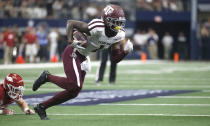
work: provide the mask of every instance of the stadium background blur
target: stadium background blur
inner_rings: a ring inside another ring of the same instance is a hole
[[[27,42],[24,42],[24,35],[29,31],[34,29],[36,34],[38,34],[38,26],[43,27],[43,29],[46,34],[46,47],[44,53],[40,50],[40,46],[36,48],[38,49],[37,57],[34,62],[50,62],[55,55],[58,60],[67,44],[65,31],[66,21],[70,19],[79,20],[87,22],[94,18],[100,18],[100,15],[103,8],[107,3],[119,4],[125,11],[127,21],[126,24],[126,37],[131,39],[134,44],[134,52],[130,54],[125,58],[130,59],[139,59],[143,53],[146,53],[148,59],[164,59],[173,60],[175,52],[179,54],[180,60],[210,60],[210,38],[209,34],[210,30],[210,1],[206,0],[126,0],[0,0],[0,38],[1,42],[0,47],[0,64],[8,64],[8,62],[4,62],[4,55],[5,49],[2,41],[6,32],[11,28],[15,38],[12,45],[13,51],[11,58],[13,63],[16,63],[18,57],[26,58],[25,54],[25,50]],[[52,40],[49,35],[52,31],[53,29],[57,35],[56,44],[54,47],[50,47],[52,44]],[[90,55],[93,60],[98,60],[98,53]],[[32,59],[25,61],[27,62],[33,62]],[[41,45],[40,41],[37,42]],[[43,60],[42,57],[46,57]]]

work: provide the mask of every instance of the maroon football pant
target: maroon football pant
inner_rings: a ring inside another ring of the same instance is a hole
[[[81,68],[80,64],[87,59],[86,58],[86,57],[82,55],[77,52],[74,52],[72,47],[69,44],[65,49],[63,53],[63,64],[66,77],[62,77],[53,75],[50,75],[48,78],[49,81],[64,89],[66,89],[65,90],[58,93],[54,96],[46,101],[45,101],[42,103],[41,104],[46,108],[48,108],[52,106],[57,105],[74,98],[77,96],[82,88],[86,72],[81,70]]]

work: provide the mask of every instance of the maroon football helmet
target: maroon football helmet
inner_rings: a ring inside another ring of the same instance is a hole
[[[21,98],[22,98],[23,95],[24,83],[21,76],[15,73],[11,73],[7,75],[4,80],[4,84],[3,85],[9,97],[15,100],[17,100]]]
[[[106,26],[110,27],[110,29],[116,32],[120,31],[119,30],[124,28],[126,20],[125,17],[123,10],[120,6],[114,5],[107,5],[104,9],[102,13],[102,18]]]

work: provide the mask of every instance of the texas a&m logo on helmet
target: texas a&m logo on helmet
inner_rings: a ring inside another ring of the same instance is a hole
[[[116,32],[120,31],[119,30],[124,28],[126,20],[125,17],[123,9],[119,6],[115,5],[107,5],[104,9],[102,13],[102,18],[106,26],[110,27],[110,29]]]

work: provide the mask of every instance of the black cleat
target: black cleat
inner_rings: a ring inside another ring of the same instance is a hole
[[[35,107],[34,105],[34,109],[35,111],[39,116],[41,120],[49,120],[49,118],[47,117],[45,109],[43,105],[39,104],[38,103]]]
[[[47,71],[43,71],[42,73],[36,81],[34,82],[32,90],[35,91],[42,85],[47,82],[48,82],[48,76],[51,74]]]

